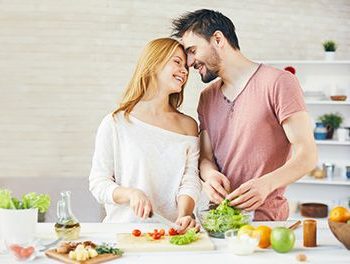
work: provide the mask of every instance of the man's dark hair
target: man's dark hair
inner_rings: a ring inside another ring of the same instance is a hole
[[[204,9],[200,9],[193,12],[189,12],[172,21],[172,36],[180,38],[184,35],[186,31],[191,31],[196,34],[203,37],[204,37],[208,42],[213,35],[216,30],[221,31],[228,41],[231,46],[235,49],[240,49],[237,36],[235,32],[235,27],[231,20],[225,16],[221,13],[213,10]]]

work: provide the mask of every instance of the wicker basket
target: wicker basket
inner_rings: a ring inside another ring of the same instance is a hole
[[[328,220],[328,224],[332,232],[337,239],[349,250],[350,250],[350,224],[345,223],[335,222]]]

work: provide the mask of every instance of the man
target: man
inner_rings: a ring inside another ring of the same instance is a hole
[[[314,168],[317,160],[317,153],[310,122],[303,99],[302,91],[296,77],[289,72],[280,70],[267,65],[259,64],[249,60],[241,53],[234,25],[230,19],[216,11],[203,9],[188,13],[173,21],[173,36],[181,38],[188,56],[187,60],[188,66],[197,69],[204,84],[220,77],[201,92],[198,108],[201,144],[200,171],[204,190],[212,202],[219,203],[225,198],[231,200],[231,205],[249,211],[255,211],[254,220],[286,220],[289,213],[287,200],[284,196],[285,187],[297,180]],[[293,147],[293,155],[290,154]]]

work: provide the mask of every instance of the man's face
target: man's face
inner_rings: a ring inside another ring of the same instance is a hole
[[[208,83],[218,77],[220,66],[220,58],[212,42],[212,40],[209,42],[204,38],[196,34],[191,31],[189,31],[184,34],[182,38],[182,42],[185,48],[187,55],[187,63],[188,67],[193,67],[198,70],[202,80],[204,83]]]

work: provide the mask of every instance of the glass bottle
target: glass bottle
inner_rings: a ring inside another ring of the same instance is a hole
[[[61,198],[57,203],[57,215],[58,219],[56,225],[55,223],[55,228],[56,234],[60,239],[61,237],[66,240],[74,240],[79,238],[80,232],[80,225],[78,221],[71,211],[71,192],[69,191],[64,191],[60,193],[61,197]]]

